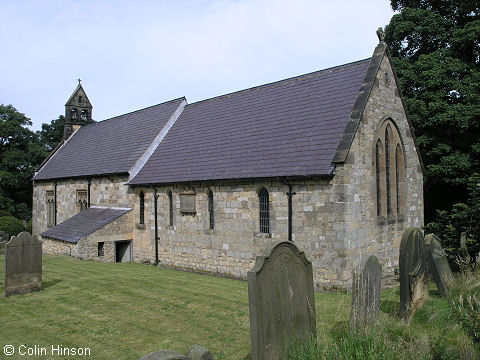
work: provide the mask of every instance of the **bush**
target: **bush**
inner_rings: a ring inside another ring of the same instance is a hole
[[[9,216],[11,216],[10,212],[6,210],[0,210],[0,217]]]
[[[17,236],[20,232],[25,231],[25,229],[22,223],[19,219],[17,219],[12,216],[2,216],[4,217],[0,217],[0,231],[3,231],[9,235],[9,237],[13,236]]]
[[[27,224],[25,228],[25,230],[31,234],[32,234],[32,219],[30,219]]]
[[[480,269],[479,258],[476,262],[473,269],[465,259],[458,258],[458,264],[461,271],[456,280],[453,284],[449,295],[451,302],[453,313],[467,333],[468,333],[476,345],[480,350]]]

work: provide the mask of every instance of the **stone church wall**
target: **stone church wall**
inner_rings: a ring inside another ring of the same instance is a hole
[[[90,178],[90,206],[130,207],[133,200],[132,190],[124,184],[128,180],[128,176],[117,176],[113,175],[109,176]],[[57,182],[57,225],[76,214],[81,210],[76,202],[77,190],[88,190],[88,179],[59,179]],[[46,191],[55,189],[55,182],[53,181],[39,181],[34,183],[33,190],[32,231],[34,235],[38,235],[48,229],[47,224],[47,214]]]
[[[398,266],[399,250],[401,235],[404,229],[411,226],[418,227],[423,226],[423,173],[412,135],[410,130],[388,58],[384,57],[361,121],[345,164],[336,169],[337,174],[345,183],[345,222],[342,229],[345,233],[344,240],[344,247],[349,248],[348,255],[354,261],[364,254],[373,254],[377,256],[383,268],[383,274],[386,284],[393,276],[394,268]],[[374,164],[376,132],[380,124],[389,117],[396,125],[403,142],[406,163],[405,204],[402,210],[403,214],[386,219],[378,218],[376,212],[376,176]]]

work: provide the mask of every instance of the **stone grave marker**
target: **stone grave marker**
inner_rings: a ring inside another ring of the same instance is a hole
[[[427,265],[424,238],[420,229],[416,228],[407,228],[403,233],[400,246],[399,270],[400,280],[400,314],[406,321],[410,321],[417,309],[421,308],[428,299],[429,294]]]
[[[470,264],[470,256],[466,243],[466,232],[462,232],[461,235],[460,239],[461,255],[467,264]]]
[[[380,302],[381,279],[382,273],[382,267],[376,256],[372,255],[363,258],[357,266],[355,266],[352,272],[352,298],[350,320],[350,327],[352,332],[358,332],[364,334],[369,333],[377,321],[378,317]]]
[[[282,241],[270,245],[261,256],[257,256],[254,268],[248,272],[248,283],[252,360],[279,360],[289,344],[294,341],[303,342],[310,339],[316,332],[312,264],[305,256],[292,242]]]
[[[5,244],[5,272],[4,291],[6,297],[12,295],[41,290],[42,282],[42,243],[34,236],[27,232],[22,232],[17,236],[12,236],[11,240]]]
[[[450,285],[454,280],[453,274],[447,259],[447,256],[441,244],[440,239],[433,234],[428,234],[425,238],[426,255],[429,267],[429,272],[433,277],[441,296],[448,296],[448,289]]]

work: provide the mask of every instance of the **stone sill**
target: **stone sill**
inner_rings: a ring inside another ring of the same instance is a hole
[[[266,238],[272,238],[272,234],[270,233],[255,233],[254,235],[255,237]]]
[[[136,225],[137,229],[144,230],[146,229],[146,225],[144,224],[138,224]]]
[[[208,235],[212,235],[215,234],[215,230],[213,229],[208,229],[204,231],[204,234]]]

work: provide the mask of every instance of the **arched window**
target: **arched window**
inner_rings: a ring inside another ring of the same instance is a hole
[[[81,115],[81,120],[87,120],[88,114],[87,110],[82,110]]]
[[[390,131],[391,133],[390,127],[391,129],[390,124],[388,124],[385,130],[385,165],[386,187],[386,193],[387,211],[387,215],[390,215],[392,213],[391,194],[391,178],[390,171],[391,173],[390,154]]]
[[[403,143],[399,132],[395,124],[391,119],[387,119],[378,127],[373,158],[376,186],[376,212],[377,216],[382,217],[389,221],[395,221],[395,218],[402,214],[405,201],[405,192],[404,188],[405,184],[405,161]]]
[[[210,189],[208,192],[208,204],[209,222],[209,229],[213,230],[214,228],[214,219],[215,221],[214,212],[214,208],[213,193]]]
[[[397,214],[403,214],[404,200],[403,185],[405,181],[405,168],[404,155],[402,149],[399,144],[397,144],[395,157],[396,161],[396,168],[395,166],[396,176],[395,180],[396,186],[396,194]]]
[[[75,108],[71,110],[71,118],[73,119],[77,119],[77,109]]]
[[[376,181],[376,194],[377,212],[377,216],[381,216],[382,212],[381,199],[381,168],[380,164],[381,156],[380,158],[381,148],[381,141],[377,139],[375,154],[375,159]]]
[[[168,192],[169,208],[169,226],[172,227],[174,226],[173,213],[173,196],[171,191]]]
[[[269,214],[269,194],[267,190],[268,189],[263,188],[262,187],[258,193],[259,199],[259,210],[260,228],[260,232],[263,233],[270,233]]]
[[[144,215],[145,211],[144,198],[144,193],[142,190],[139,195],[139,203],[140,207],[139,218],[139,224],[144,224]]]

